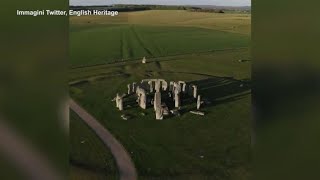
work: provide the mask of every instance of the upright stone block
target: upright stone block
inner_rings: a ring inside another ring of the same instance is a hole
[[[137,86],[136,94],[137,92],[138,97],[137,101],[139,105],[142,109],[146,109],[147,103],[147,98],[145,89],[138,87]]]
[[[147,103],[146,95],[147,94],[143,93],[142,92],[140,102],[140,106],[142,109],[146,109]]]
[[[117,92],[115,99],[117,109],[118,107],[119,109],[119,99],[120,97],[118,93]]]
[[[199,110],[201,105],[201,96],[199,94],[197,97],[197,110]]]
[[[185,82],[182,86],[182,92],[185,93],[186,93],[186,84]]]
[[[160,108],[161,108],[161,93],[160,92],[156,92],[154,96],[154,109],[155,111]]]
[[[160,92],[161,84],[159,80],[158,80],[156,81],[155,82],[155,90],[156,92]]]
[[[178,108],[180,107],[180,97],[179,93],[175,93],[175,98],[174,99],[175,103],[175,107]]]
[[[149,81],[148,84],[149,84],[150,92],[152,93],[154,90],[153,86],[153,82],[151,81]]]
[[[123,109],[123,97],[120,97],[119,100],[119,110],[122,111]]]
[[[178,81],[178,83],[182,92],[185,93],[186,87],[186,82],[184,81]]]
[[[144,64],[147,62],[146,57],[143,57],[142,62]]]
[[[196,98],[197,98],[197,89],[198,89],[196,85],[191,86],[193,87],[193,97]]]
[[[162,108],[158,108],[155,113],[156,116],[156,120],[162,120],[163,118],[163,109]]]
[[[164,80],[161,80],[162,85],[162,89],[163,91],[167,91],[168,87],[168,83]]]
[[[134,82],[132,84],[132,92],[135,93],[136,93],[137,84],[138,83]]]
[[[128,89],[128,95],[132,93],[131,86],[131,84],[129,84],[127,85]]]

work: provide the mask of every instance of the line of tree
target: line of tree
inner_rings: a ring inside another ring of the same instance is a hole
[[[125,12],[136,11],[151,10],[145,7],[122,7],[106,6],[70,6],[69,9],[74,10],[105,10],[114,11]]]
[[[219,13],[223,13],[233,11],[241,11],[234,8],[216,7],[207,7],[187,6],[177,6],[157,5],[140,5],[120,4],[114,4],[116,5],[104,6],[70,6],[69,8],[72,10],[106,10],[113,11],[126,12],[135,11],[156,10],[185,10],[195,12]],[[243,11],[250,12],[250,10],[240,10]]]
[[[221,9],[209,9],[195,8],[191,8],[193,9],[189,9],[189,11],[196,12],[200,12],[215,13],[225,13],[225,10]]]
[[[136,11],[151,10],[186,10],[197,9],[197,7],[179,6],[174,6],[156,5],[130,5],[114,4],[116,5],[108,6],[70,6],[69,9],[74,10],[106,10],[124,12]],[[200,7],[199,9],[201,9]]]
[[[192,8],[194,7],[182,6],[174,6],[158,5],[136,5],[120,4],[116,4],[114,5],[113,6],[113,7],[118,8],[134,8],[132,9],[139,8],[143,8],[147,10],[187,10]]]

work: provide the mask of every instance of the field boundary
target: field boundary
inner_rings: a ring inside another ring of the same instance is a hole
[[[213,52],[230,51],[235,50],[248,49],[251,47],[240,47],[238,48],[233,48],[219,49],[203,51],[194,52],[184,53],[175,54],[160,56],[146,56],[146,58],[150,61],[161,60],[161,58],[176,57],[193,54],[197,55],[198,53],[199,55],[208,53]],[[117,59],[113,61],[109,62],[93,64],[83,65],[75,66],[71,66],[70,69],[78,69],[90,67],[94,67],[104,65],[110,65],[123,63],[128,62],[137,61],[141,61],[143,57],[138,57],[140,58],[124,59]]]

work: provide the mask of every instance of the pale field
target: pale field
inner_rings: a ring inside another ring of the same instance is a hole
[[[214,13],[194,12],[179,10],[152,10],[148,11],[128,12],[120,12],[118,16],[110,17],[112,16],[83,16],[79,17],[75,16],[70,17],[70,21],[71,25],[88,25],[88,23],[96,25],[101,24],[101,25],[120,24],[132,24],[154,26],[173,26],[192,27],[196,27],[230,32],[243,34],[250,35],[251,31],[251,15],[249,14],[223,13],[224,14]]]

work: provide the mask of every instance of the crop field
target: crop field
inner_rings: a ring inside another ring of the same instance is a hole
[[[111,154],[103,143],[87,125],[72,111],[70,114],[70,159],[71,163],[70,172],[70,179],[107,179],[116,179],[117,175],[117,169],[113,158]]]
[[[70,53],[72,60],[69,73],[70,95],[89,112],[116,137],[130,154],[138,173],[139,179],[157,179],[189,180],[224,179],[245,180],[250,178],[250,138],[251,116],[250,112],[251,100],[251,67],[249,43],[250,39],[250,14],[230,14],[200,13],[172,10],[161,10],[124,13],[119,17],[71,17],[70,38]],[[181,80],[198,85],[199,94],[212,103],[202,107],[201,111],[205,112],[205,116],[198,116],[188,112],[196,107],[195,101],[182,101],[181,117],[175,116],[159,121],[155,120],[153,108],[149,107],[145,110],[139,109],[133,99],[124,99],[125,109],[121,113],[115,106],[115,102],[111,101],[117,93],[127,93],[127,84],[150,78],[160,78],[168,81],[175,80]],[[86,134],[80,130],[71,132],[76,137],[81,137]],[[121,118],[121,114],[128,114],[132,117],[126,121]],[[141,60],[145,55],[148,63],[142,65]],[[74,174],[84,173],[89,176],[91,172],[80,171]],[[93,161],[98,161],[99,157],[92,157]],[[83,153],[94,150],[83,149]],[[77,152],[77,158],[83,158]]]
[[[71,66],[78,66],[107,63],[137,58],[148,57],[155,57],[196,52],[206,51],[231,48],[247,47],[250,39],[245,29],[250,28],[248,15],[244,14],[230,14],[225,17],[219,14],[207,13],[198,13],[183,11],[148,11],[144,12],[121,13],[120,17],[72,17],[70,31],[70,50]]]

